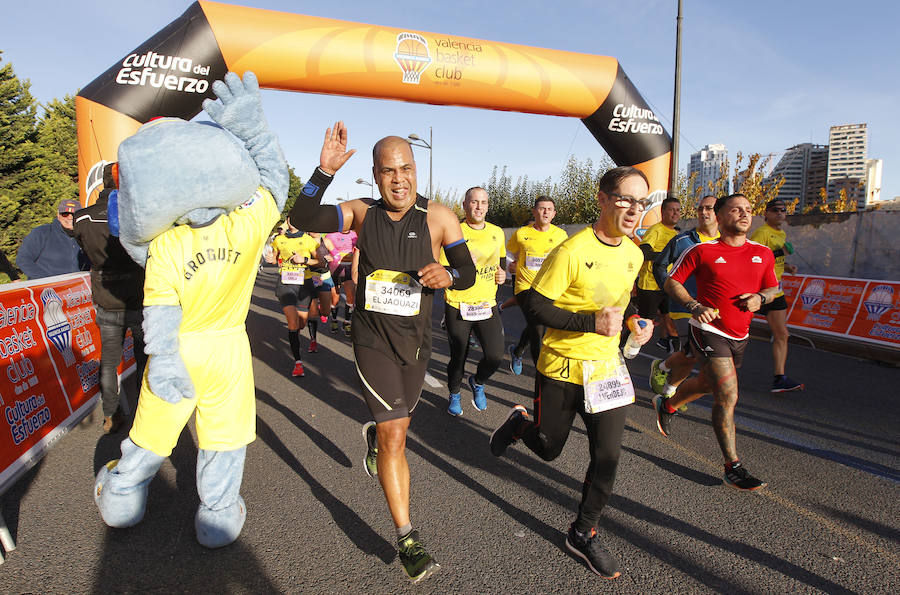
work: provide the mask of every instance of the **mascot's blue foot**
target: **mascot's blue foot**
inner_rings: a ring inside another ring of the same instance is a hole
[[[98,472],[94,486],[94,498],[104,521],[109,527],[122,528],[133,526],[140,522],[145,514],[149,483],[163,462],[164,458],[134,444],[129,438],[122,442],[121,448],[123,455],[121,459],[109,462]]]
[[[246,446],[230,451],[214,451],[202,449],[198,450],[197,471],[197,485],[201,503],[195,517],[195,524],[197,539],[200,544],[209,548],[216,548],[225,546],[236,540],[240,533],[246,518],[246,506],[243,498],[239,495],[246,452]]]
[[[221,510],[212,510],[201,504],[195,516],[195,526],[198,543],[208,548],[219,548],[230,544],[236,540],[240,533],[246,519],[246,506],[242,497],[238,496],[236,501],[228,508]]]

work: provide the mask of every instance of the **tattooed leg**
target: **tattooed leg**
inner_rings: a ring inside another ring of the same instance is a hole
[[[738,386],[736,369],[731,358],[721,357],[712,357],[705,367],[708,373],[712,385],[715,402],[712,411],[712,425],[726,463],[738,460],[735,438],[734,410],[738,397]]]

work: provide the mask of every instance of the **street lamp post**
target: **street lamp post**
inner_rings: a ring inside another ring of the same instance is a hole
[[[413,142],[410,142],[411,145],[426,148],[429,150],[429,199],[433,199],[432,177],[433,171],[433,141],[432,128],[430,125],[429,130],[429,141],[427,142],[420,138],[417,134],[413,133],[409,134],[407,138],[411,140],[420,142],[422,144],[417,144]]]
[[[373,191],[374,193],[374,186],[372,183],[361,178],[358,178],[355,182],[358,184],[366,185],[370,187],[370,198],[374,198]]]

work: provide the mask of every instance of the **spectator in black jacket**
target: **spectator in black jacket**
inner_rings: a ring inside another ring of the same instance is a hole
[[[16,265],[30,279],[44,278],[88,269],[90,265],[76,242],[71,236],[74,214],[80,207],[80,203],[73,199],[64,199],[59,203],[56,220],[33,229],[23,240],[17,254]]]
[[[115,432],[122,426],[123,418],[120,409],[117,368],[122,359],[125,331],[131,328],[138,378],[142,377],[147,357],[144,353],[142,304],[143,296],[144,269],[132,260],[122,246],[117,235],[117,221],[109,221],[110,202],[115,203],[115,184],[110,163],[104,173],[104,187],[95,204],[79,211],[75,217],[74,236],[91,261],[91,284],[97,324],[101,335],[101,396],[104,419],[103,428],[107,434]]]

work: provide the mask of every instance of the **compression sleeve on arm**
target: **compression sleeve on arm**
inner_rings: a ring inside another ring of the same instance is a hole
[[[476,276],[476,270],[468,246],[463,238],[451,244],[443,247],[450,269],[455,269],[457,275],[450,271],[454,281],[450,289],[459,290],[468,289],[474,285]]]
[[[500,262],[499,265],[501,269],[505,271],[507,267],[507,260],[505,256],[500,258]]]
[[[327,188],[330,184],[333,178],[317,167],[305,185],[290,212],[289,217],[292,225],[301,230],[326,233],[338,231],[343,231],[343,217],[339,205],[321,205],[321,201]]]
[[[644,256],[644,261],[653,261],[659,253],[655,252],[650,244],[640,244],[639,246]]]
[[[595,319],[594,314],[572,312],[558,307],[553,304],[554,301],[535,290],[531,290],[528,294],[525,305],[526,310],[538,324],[557,329],[578,332],[596,332]]]

